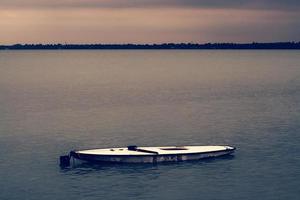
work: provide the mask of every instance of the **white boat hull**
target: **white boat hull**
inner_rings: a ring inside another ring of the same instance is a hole
[[[92,150],[74,151],[71,152],[70,155],[75,158],[81,160],[93,162],[99,162],[122,163],[150,163],[171,162],[188,161],[193,160],[197,160],[206,158],[217,157],[226,155],[231,154],[235,151],[235,147],[223,146],[189,146],[187,147],[141,147],[136,150],[129,150],[125,148],[101,149]],[[187,150],[160,150],[162,149],[166,149],[168,148],[184,148]]]

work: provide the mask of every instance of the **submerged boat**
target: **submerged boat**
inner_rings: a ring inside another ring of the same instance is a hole
[[[152,147],[147,147],[129,146],[126,148],[115,148],[97,149],[85,150],[71,151],[69,155],[60,157],[60,161],[61,165],[70,165],[70,158],[74,157],[73,158],[85,161],[94,162],[124,163],[152,163],[169,162],[173,162],[195,160],[212,157],[216,157],[231,154],[235,151],[235,147],[227,146],[180,146]]]

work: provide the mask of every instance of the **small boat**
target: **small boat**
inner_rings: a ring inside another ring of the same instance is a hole
[[[62,166],[66,166],[70,165],[70,158],[74,157],[73,158],[85,161],[94,162],[124,163],[150,163],[171,162],[186,161],[193,160],[197,160],[205,158],[216,157],[231,154],[235,151],[236,147],[226,146],[177,146],[155,147],[147,147],[129,146],[126,148],[115,148],[97,149],[85,150],[71,151],[68,156],[60,156],[60,163]]]

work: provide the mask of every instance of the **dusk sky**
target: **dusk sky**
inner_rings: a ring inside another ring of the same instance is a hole
[[[0,44],[27,43],[151,43],[174,42],[196,42],[200,43],[213,42],[253,42],[300,41],[300,0],[295,0],[0,0]]]

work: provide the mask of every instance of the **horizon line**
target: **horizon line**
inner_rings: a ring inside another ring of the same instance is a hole
[[[192,41],[188,42],[162,42],[136,43],[132,42],[126,43],[105,43],[97,42],[91,43],[93,42],[83,43],[75,43],[61,42],[45,43],[41,42],[29,43],[31,42],[24,43],[20,42],[7,44],[1,44],[0,42],[0,46],[4,46],[23,45],[51,45],[49,44],[56,45],[95,45],[93,44],[102,45],[153,45],[172,44],[196,44],[200,45],[207,44],[251,44],[256,43],[261,44],[288,43],[300,43],[300,39],[299,41],[292,40],[290,41],[273,41],[269,42],[265,41],[260,42],[256,41],[246,42],[208,42],[196,42]]]
[[[0,45],[0,50],[31,50],[36,49],[40,50],[45,49],[45,50],[58,49],[67,49],[65,50],[72,49],[300,49],[300,41],[297,42],[293,41],[287,42],[263,42],[241,43],[228,42],[214,43],[191,43],[193,42],[185,43],[147,43],[143,44],[133,43],[125,43],[121,44],[113,43],[94,43],[81,44],[55,43],[41,44],[43,43],[24,44],[20,44]]]

